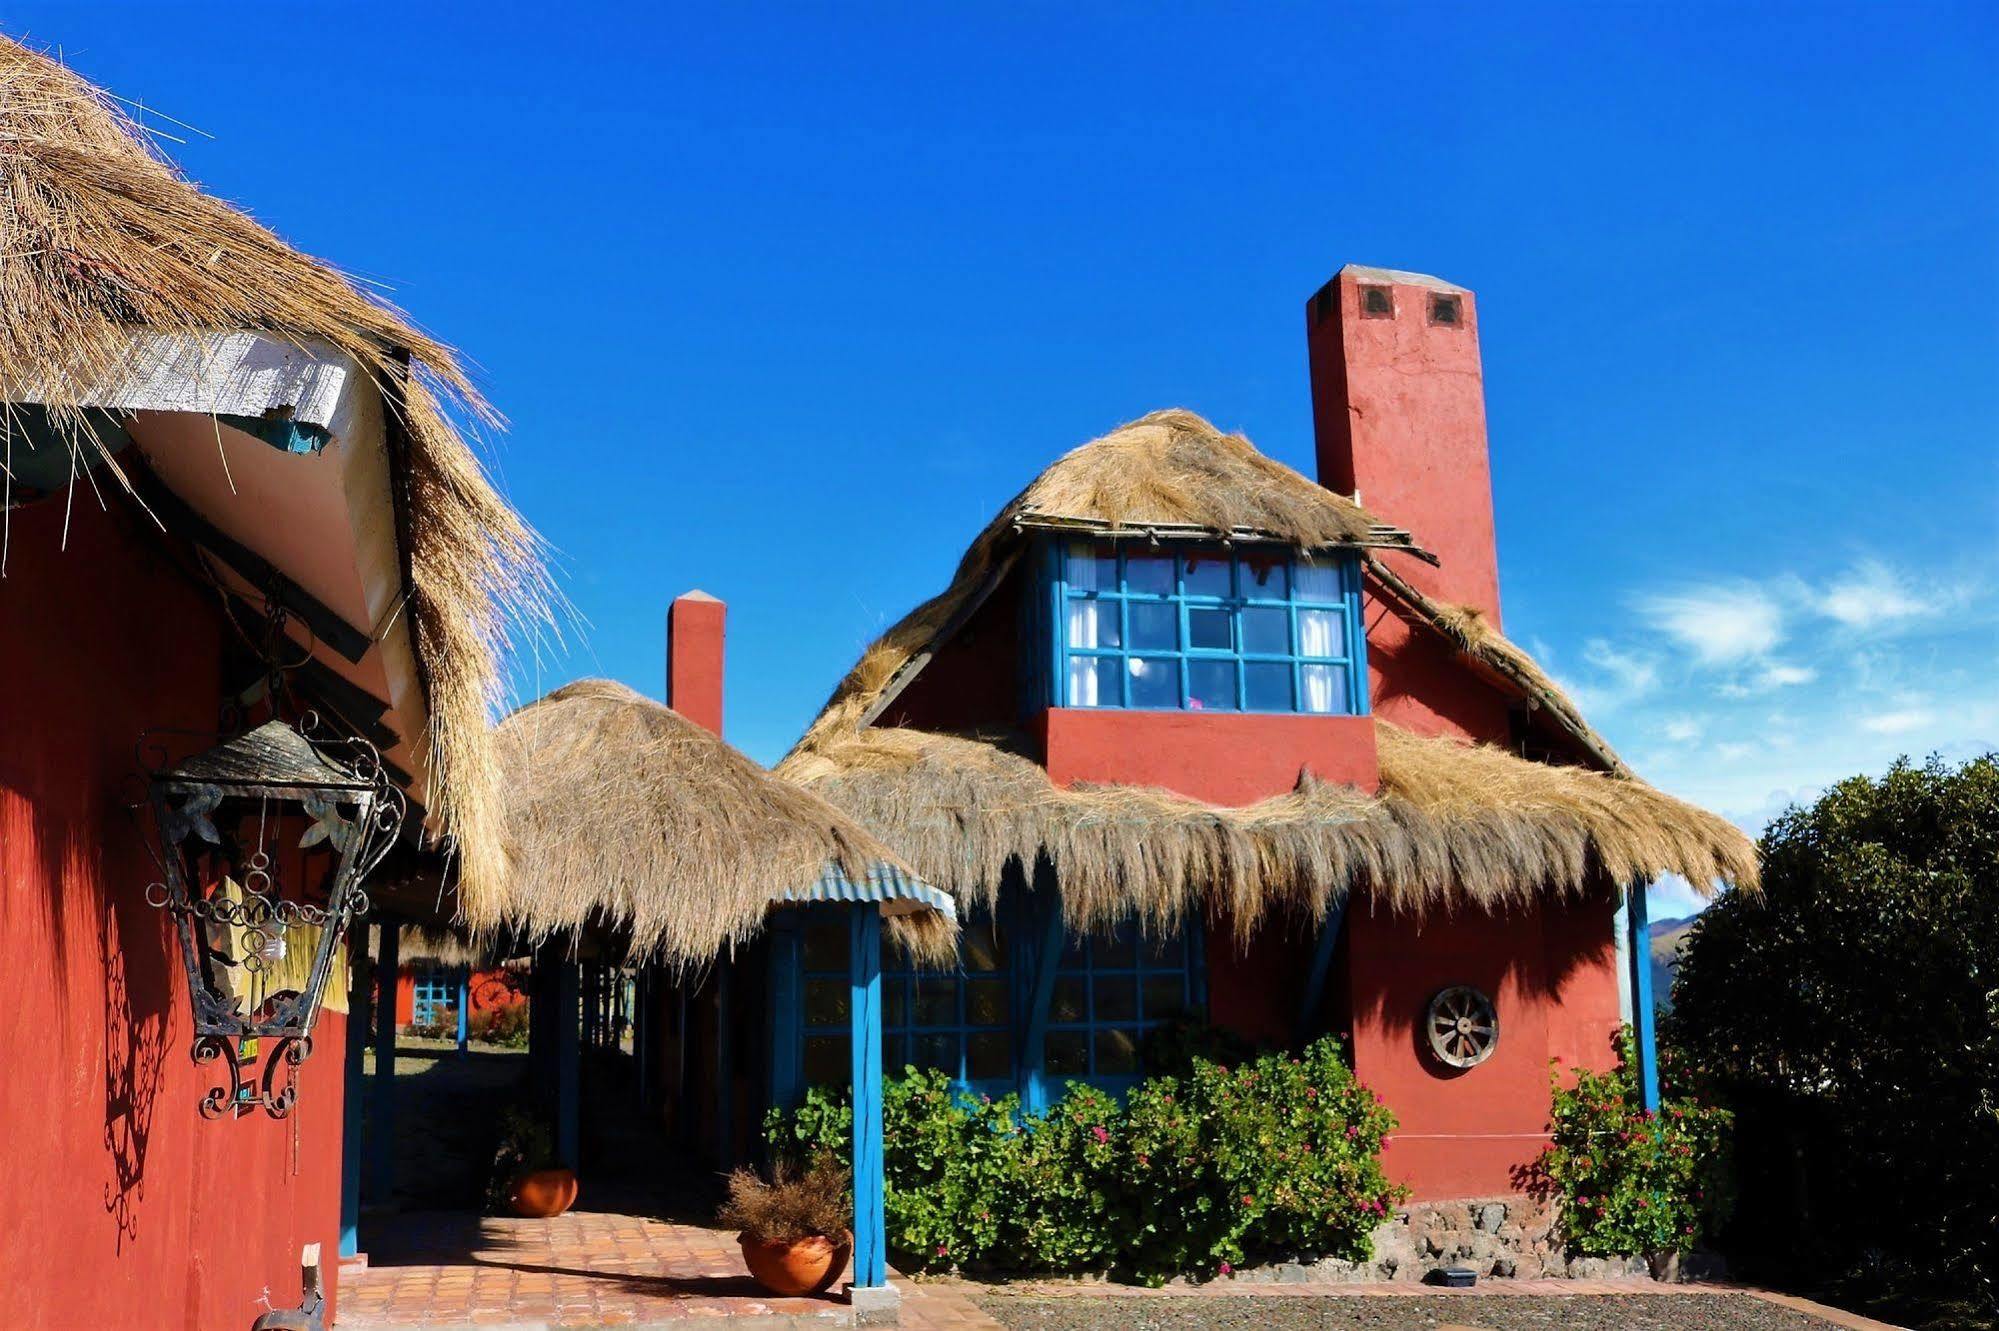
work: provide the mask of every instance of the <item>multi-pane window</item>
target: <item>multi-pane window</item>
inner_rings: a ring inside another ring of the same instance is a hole
[[[1147,1030],[1167,1020],[1192,1014],[1196,1004],[1186,936],[1178,932],[1166,937],[1147,937],[1128,922],[1107,937],[1070,938],[1059,961],[1049,1010],[1044,1049],[1044,1072],[1049,1081],[1084,1080],[1115,1090],[1141,1075],[1141,1046]]]
[[[456,1005],[456,979],[447,968],[427,966],[417,972],[414,978],[412,1020],[415,1025],[432,1026],[441,1024]]]
[[[1332,553],[1310,559],[1280,547],[1176,548],[1129,541],[1071,540],[1059,550],[1057,705],[1146,709],[1354,714],[1366,711],[1357,571],[1352,559]]]
[[[1015,1071],[1012,1025],[1013,997],[1004,934],[983,912],[962,926],[958,965],[949,971],[884,967],[882,974],[884,1064],[893,1076],[907,1065],[945,1070],[959,1084],[1002,1092],[1011,1089]],[[804,931],[804,1077],[807,1084],[841,1084],[850,1074],[848,935],[846,919],[838,916],[811,922]]]

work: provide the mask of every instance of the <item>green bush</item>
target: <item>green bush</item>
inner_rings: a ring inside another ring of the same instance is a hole
[[[1138,1084],[1123,1102],[1076,1082],[1047,1113],[1025,1113],[1014,1095],[991,1101],[954,1094],[942,1073],[912,1069],[887,1085],[884,1106],[885,1203],[889,1245],[909,1268],[935,1270],[964,1265],[1043,1272],[1115,1270],[1154,1284],[1176,1275],[1224,1272],[1249,1258],[1273,1253],[1368,1258],[1371,1232],[1401,1196],[1379,1168],[1380,1145],[1395,1121],[1377,1097],[1353,1079],[1335,1042],[1327,1038],[1296,1057],[1271,1054],[1232,1068],[1195,1058],[1188,1076],[1155,1078]],[[797,1111],[772,1114],[767,1127],[775,1152],[794,1161],[826,1149],[849,1158],[852,1114],[844,1096],[814,1089]]]
[[[468,1019],[468,1036],[475,1041],[492,1043],[511,1048],[525,1048],[528,1042],[528,1004],[523,1001],[475,1010]]]
[[[1728,1206],[1727,1112],[1688,1095],[1663,1095],[1657,1115],[1643,1110],[1629,1029],[1620,1036],[1618,1066],[1611,1072],[1577,1071],[1574,1087],[1564,1088],[1557,1074],[1552,1110],[1553,1140],[1538,1163],[1561,1198],[1560,1229],[1564,1244],[1573,1251],[1592,1256],[1640,1255],[1693,1248],[1713,1232]]]

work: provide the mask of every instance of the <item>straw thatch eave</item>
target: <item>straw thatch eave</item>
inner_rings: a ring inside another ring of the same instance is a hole
[[[1017,735],[946,735],[893,727],[869,728],[791,754],[777,772],[821,794],[900,849],[926,878],[969,902],[991,901],[1010,865],[1051,864],[1072,926],[1085,930],[1130,916],[1155,929],[1203,909],[1223,916],[1243,935],[1271,912],[1319,918],[1331,903],[1358,889],[1396,910],[1503,909],[1550,896],[1576,896],[1675,872],[1706,893],[1726,883],[1753,888],[1758,872],[1753,846],[1727,821],[1637,781],[1585,769],[1534,763],[1491,747],[1419,737],[1377,720],[1382,789],[1375,796],[1303,775],[1296,791],[1241,808],[1218,808],[1163,790],[1124,786],[1057,787]]]
[[[94,390],[119,381],[157,340],[241,331],[334,348],[376,385],[386,403],[398,547],[405,565],[404,592],[428,730],[416,740],[425,779],[414,795],[457,854],[463,907],[474,922],[491,922],[490,904],[505,875],[489,720],[499,705],[510,626],[546,616],[550,595],[537,536],[493,488],[452,422],[454,414],[497,424],[448,349],[319,261],[303,255],[238,210],[203,193],[175,170],[113,98],[43,54],[0,37],[0,384],[33,392],[78,453],[103,454],[82,413]],[[118,484],[127,482],[116,458],[92,456]]]
[[[497,733],[508,774],[506,818],[513,869],[501,914],[512,928],[528,939],[605,927],[628,939],[628,955],[697,967],[758,932],[774,900],[809,889],[830,864],[857,884],[882,865],[916,876],[879,838],[811,791],[782,780],[672,709],[611,680],[585,680],[556,690],[506,718]],[[890,939],[918,957],[949,957],[955,948],[956,921],[928,907],[887,914]]]

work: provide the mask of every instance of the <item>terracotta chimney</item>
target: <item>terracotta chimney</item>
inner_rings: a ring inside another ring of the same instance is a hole
[[[1497,628],[1500,611],[1493,507],[1475,298],[1469,290],[1431,276],[1348,264],[1306,303],[1309,362],[1320,483],[1340,493],[1355,494],[1376,517],[1407,529],[1442,562],[1436,569],[1403,554],[1383,556],[1416,587],[1445,601],[1476,606]]]
[[[723,731],[723,685],[726,603],[697,589],[673,600],[668,617],[667,703],[682,715],[720,737]]]

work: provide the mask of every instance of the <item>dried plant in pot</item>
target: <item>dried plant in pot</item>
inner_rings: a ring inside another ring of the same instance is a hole
[[[833,1286],[845,1269],[852,1252],[850,1174],[833,1157],[821,1155],[802,1171],[780,1162],[767,1180],[750,1169],[738,1169],[728,1178],[728,1198],[717,1215],[721,1226],[738,1230],[744,1260],[754,1280],[775,1295],[788,1296],[823,1293]]]

